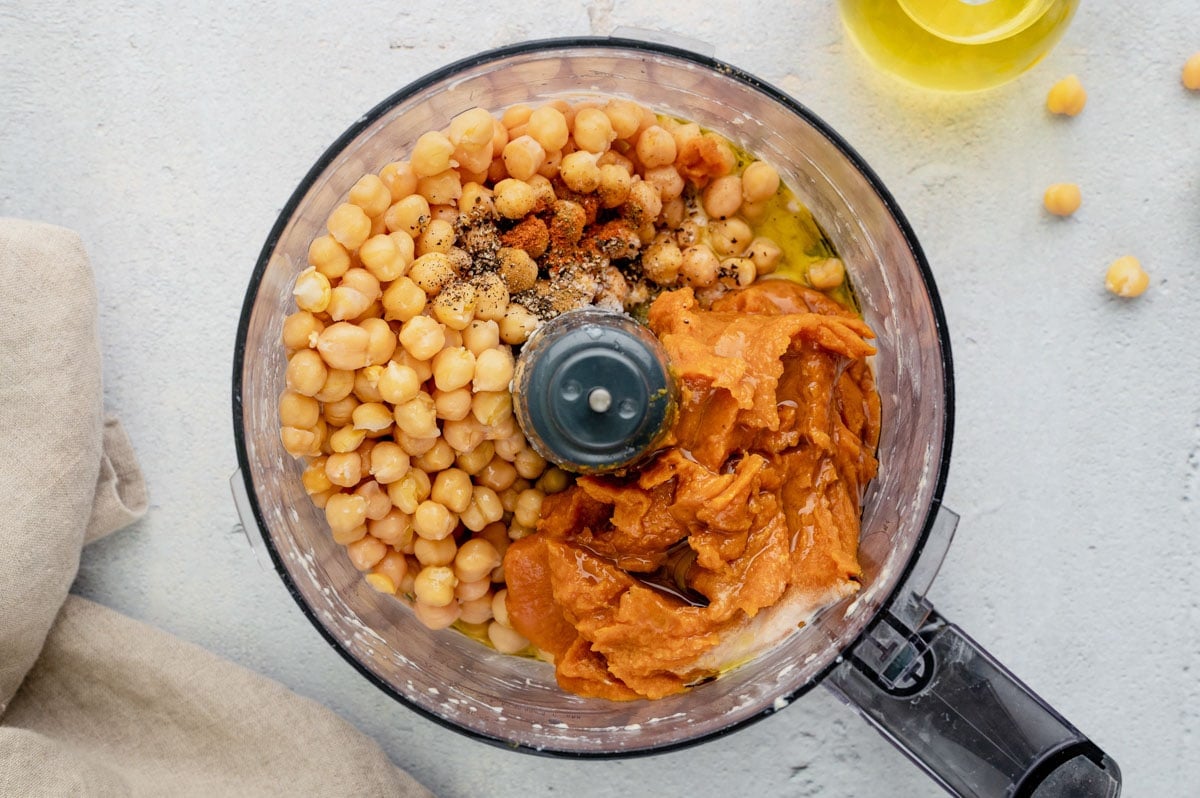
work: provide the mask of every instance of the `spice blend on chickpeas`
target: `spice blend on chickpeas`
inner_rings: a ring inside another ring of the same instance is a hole
[[[423,624],[436,630],[455,625],[504,653],[534,653],[508,622],[502,558],[510,542],[534,533],[544,497],[570,487],[573,476],[548,464],[529,446],[513,415],[511,385],[516,351],[544,319],[589,304],[636,313],[665,288],[691,286],[702,305],[778,270],[851,303],[842,264],[771,165],[748,158],[727,140],[694,124],[662,116],[630,100],[614,98],[508,107],[498,118],[478,107],[453,117],[447,129],[421,134],[406,160],[397,160],[358,180],[327,218],[326,233],[314,239],[293,290],[297,310],[284,320],[281,339],[289,355],[279,413],[283,447],[307,463],[302,478],[306,492],[324,512],[331,534],[373,589],[405,598]]]

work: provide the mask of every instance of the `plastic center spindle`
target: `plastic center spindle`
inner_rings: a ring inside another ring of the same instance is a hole
[[[649,330],[623,314],[591,308],[567,312],[544,324],[526,343],[516,365],[513,391],[516,417],[532,447],[548,460],[570,471],[595,473],[615,470],[631,466],[653,451],[674,420],[675,388],[662,345]]]

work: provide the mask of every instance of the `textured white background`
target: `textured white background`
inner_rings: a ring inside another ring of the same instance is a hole
[[[529,38],[608,32],[617,24],[664,30],[715,44],[717,55],[786,90],[830,122],[873,165],[908,214],[933,265],[950,324],[958,399],[953,463],[946,499],[964,517],[932,596],[940,606],[1121,763],[1129,796],[1193,795],[1200,778],[1200,511],[1200,285],[1200,98],[1180,88],[1179,67],[1200,45],[1200,13],[1193,0],[1149,4],[1085,2],[1064,40],[1046,61],[1014,84],[976,96],[922,94],[874,72],[847,41],[831,3],[510,0],[494,11],[482,3],[362,3],[338,10],[279,3],[48,4],[3,0],[0,4],[0,214],[42,219],[78,229],[91,253],[99,288],[107,406],[121,416],[139,453],[152,499],[145,521],[86,550],[76,591],[190,639],[329,705],[370,735],[424,783],[444,795],[934,796],[936,789],[896,751],[820,689],[780,714],[719,741],[670,755],[626,761],[569,762],[519,755],[476,743],[418,717],[364,682],[312,629],[273,574],[259,569],[240,532],[227,481],[235,466],[230,419],[230,362],[244,288],[267,231],[298,180],[324,148],[366,109],[424,72],[480,50]],[[1126,252],[1138,255],[1154,278],[1149,292],[1134,303],[1113,299],[1102,288],[1105,265]],[[1087,110],[1073,121],[1048,117],[1041,105],[1048,86],[1069,71],[1080,74],[1091,95]],[[1072,220],[1051,219],[1039,207],[1044,185],[1063,180],[1081,183],[1085,206]]]

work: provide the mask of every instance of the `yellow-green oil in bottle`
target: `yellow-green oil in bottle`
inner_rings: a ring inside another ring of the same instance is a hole
[[[1042,59],[1063,35],[1077,7],[1079,0],[839,0],[842,18],[851,37],[870,60],[884,70],[921,87],[952,91],[972,91],[993,87],[1017,77]]]

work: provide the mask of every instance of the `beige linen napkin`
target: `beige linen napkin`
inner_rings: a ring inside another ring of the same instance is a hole
[[[164,796],[279,795],[430,796],[412,777],[395,767],[375,744],[327,709],[201,649],[93,603],[68,594],[84,544],[127,525],[146,511],[145,488],[131,447],[117,420],[103,418],[95,293],[86,255],[76,234],[50,225],[0,218],[0,529],[0,796]]]

